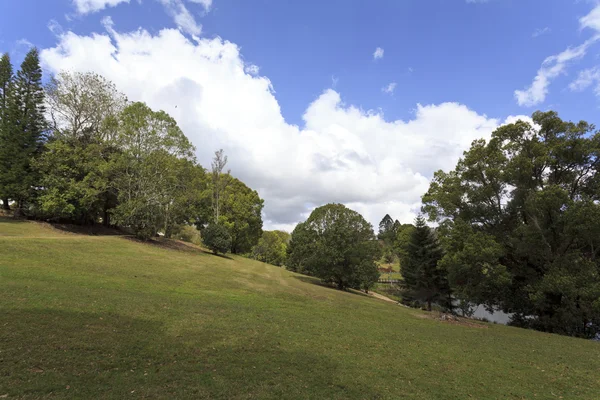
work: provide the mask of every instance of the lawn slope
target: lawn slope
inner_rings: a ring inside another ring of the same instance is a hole
[[[45,225],[0,219],[0,395],[9,398],[176,398],[279,399],[283,398],[394,399],[398,398],[437,399],[532,398],[597,399],[600,392],[600,343],[487,324],[464,326],[433,320],[428,314],[364,296],[318,286],[313,280],[272,266],[238,257],[217,257],[195,249],[183,250],[165,248],[116,236],[88,236],[62,232]]]

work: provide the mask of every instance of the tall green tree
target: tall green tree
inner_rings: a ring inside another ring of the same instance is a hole
[[[95,73],[72,73],[62,72],[53,78],[45,88],[52,135],[36,165],[41,177],[41,188],[37,201],[40,215],[46,218],[66,220],[77,223],[92,223],[100,219],[106,226],[110,225],[110,212],[116,205],[117,193],[111,185],[113,178],[109,165],[111,157],[118,152],[116,137],[118,129],[118,118],[127,101],[125,96],[118,92],[115,85]]]
[[[349,209],[341,204],[328,204],[315,209],[306,221],[297,225],[293,232],[288,250],[288,264],[290,269],[316,276],[327,283],[335,283],[339,289],[354,288],[362,288],[367,290],[376,282],[379,275],[375,261],[381,256],[381,250],[371,225],[357,212]]]
[[[0,170],[3,173],[9,169],[10,151],[11,146],[10,141],[11,137],[10,132],[11,123],[9,119],[8,104],[13,77],[13,71],[9,53],[4,53],[0,59]],[[0,197],[3,203],[3,207],[6,211],[10,209],[8,195],[9,197],[8,189],[0,183]],[[0,182],[2,182],[1,177]]]
[[[4,116],[4,137],[2,141],[3,147],[0,164],[6,169],[0,175],[0,190],[5,198],[11,198],[17,202],[17,212],[22,213],[26,202],[32,199],[39,179],[32,166],[32,161],[40,154],[44,141],[44,134],[46,127],[44,99],[44,93],[42,85],[42,72],[39,61],[39,54],[37,49],[33,48],[27,54],[18,72],[8,86],[6,100],[6,110]],[[6,71],[2,74],[7,75]]]
[[[114,211],[114,219],[119,224],[130,227],[137,236],[143,239],[147,239],[157,234],[160,230],[169,231],[169,224],[172,224],[173,207],[177,206],[177,199],[186,186],[183,178],[182,169],[187,168],[194,159],[193,152],[194,148],[179,128],[173,118],[163,111],[155,112],[143,103],[133,103],[125,108],[119,118],[119,128],[117,140],[119,151],[111,161],[111,166],[115,177],[113,184],[118,194],[118,204]]]
[[[220,194],[219,201],[220,206],[219,217],[219,223],[226,227],[229,231],[231,238],[231,252],[234,254],[240,254],[249,253],[253,246],[257,244],[262,234],[262,210],[264,206],[264,202],[259,196],[257,192],[253,190],[236,178],[228,177],[229,183]]]
[[[393,240],[394,232],[393,234],[394,226],[394,220],[387,213],[380,222],[379,225],[378,238],[385,241],[387,245]]]
[[[442,249],[432,230],[427,226],[424,218],[420,216],[415,219],[415,226],[412,230],[406,248],[406,255],[403,260],[401,269],[403,280],[402,284],[403,290],[403,302],[410,304],[416,302],[426,304],[427,310],[431,311],[433,302],[447,308],[451,308],[450,289],[448,283],[446,270],[438,265],[443,255]]]
[[[221,200],[224,191],[231,182],[230,169],[225,173],[223,172],[228,160],[227,156],[224,153],[223,148],[215,152],[215,155],[211,164],[212,192],[212,207],[214,215],[214,223],[218,224],[219,223]]]
[[[600,331],[600,263],[598,257],[600,246],[600,173],[600,136],[591,125],[583,121],[576,123],[561,120],[555,112],[537,112],[532,115],[534,125],[521,121],[503,126],[496,130],[489,141],[476,140],[451,172],[437,171],[428,192],[423,196],[424,208],[431,220],[438,221],[447,253],[442,262],[449,270],[450,283],[458,294],[466,300],[514,313],[512,324],[566,335],[592,337]]]

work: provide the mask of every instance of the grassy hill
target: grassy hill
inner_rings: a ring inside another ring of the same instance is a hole
[[[272,266],[237,257],[216,257],[193,248],[170,249],[117,236],[89,236],[66,233],[41,224],[0,219],[0,398],[194,398],[269,399],[294,398],[383,399],[387,398],[448,399],[486,398],[597,399],[600,392],[600,343],[483,323],[460,324],[438,321],[428,314],[361,295],[324,288],[311,279]]]

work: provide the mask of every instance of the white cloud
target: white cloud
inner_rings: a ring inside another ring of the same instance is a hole
[[[515,90],[514,94],[518,104],[521,106],[534,106],[544,101],[548,93],[551,81],[560,75],[565,73],[569,62],[579,59],[585,56],[588,48],[600,39],[600,8],[599,4],[593,10],[579,20],[581,29],[588,28],[596,30],[597,34],[580,45],[576,47],[570,47],[558,54],[546,58],[530,86],[523,90]]]
[[[61,25],[56,20],[52,19],[48,22],[47,27],[55,36],[59,36],[63,34],[63,29]]]
[[[260,70],[261,69],[257,66],[253,64],[249,64],[245,66],[244,71],[249,74],[252,75],[258,75]]]
[[[122,3],[129,3],[130,0],[73,0],[72,2],[75,7],[77,12],[82,15],[97,12],[106,8],[110,7],[114,7]]]
[[[375,60],[383,58],[384,54],[384,49],[380,47],[377,47],[373,54],[373,57]]]
[[[167,12],[173,19],[175,23],[182,31],[191,35],[198,36],[201,34],[202,29],[201,25],[196,22],[195,18],[185,5],[183,0],[159,0],[164,6]]]
[[[600,32],[600,3],[589,13],[583,17],[579,20],[581,28],[590,28],[599,32]]]
[[[250,74],[237,46],[219,38],[190,40],[176,29],[165,29],[154,35],[144,30],[121,34],[109,26],[109,34],[82,36],[69,32],[61,36],[56,47],[42,50],[41,57],[44,67],[49,73],[64,70],[97,72],[112,80],[130,99],[144,101],[155,109],[162,109],[172,115],[197,148],[198,160],[207,167],[215,149],[224,148],[229,157],[232,173],[257,190],[265,200],[265,228],[292,228],[294,223],[304,219],[312,208],[330,202],[342,202],[362,213],[375,225],[387,213],[404,222],[411,222],[419,208],[420,197],[428,188],[430,178],[435,170],[453,168],[457,160],[473,139],[489,136],[500,123],[459,104],[417,105],[411,120],[386,121],[381,113],[362,109],[342,102],[340,93],[327,89],[308,106],[303,116],[304,127],[289,124],[284,119],[268,77]]]
[[[574,91],[582,91],[595,84],[595,91],[596,95],[600,96],[600,67],[595,67],[593,68],[587,69],[579,72],[577,79],[570,84],[569,88]]]
[[[34,47],[33,43],[32,43],[28,40],[24,38],[17,40],[16,43],[17,45],[21,46],[30,47],[28,48]]]
[[[383,92],[389,94],[393,94],[397,85],[397,83],[396,82],[392,82],[390,83],[381,89],[382,91]]]
[[[203,5],[206,11],[208,11],[211,9],[212,5],[212,0],[189,0],[190,2],[199,4]]]
[[[599,40],[600,36],[595,36],[575,48],[569,48],[558,54],[546,58],[543,63],[532,83],[529,87],[523,90],[515,90],[514,94],[518,104],[521,106],[534,106],[544,101],[548,93],[548,88],[552,80],[565,72],[569,62],[582,58],[586,54],[588,47]]]
[[[533,39],[534,38],[547,34],[551,32],[551,30],[549,27],[545,27],[543,28],[539,28],[534,31],[532,35]]]

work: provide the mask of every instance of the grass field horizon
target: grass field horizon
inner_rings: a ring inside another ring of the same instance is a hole
[[[324,287],[314,279],[277,267],[236,256],[218,257],[192,247],[173,245],[171,249],[118,236],[91,236],[60,231],[46,224],[0,218],[0,395],[9,398],[153,398],[302,399],[306,398],[369,399],[561,398],[597,399],[600,392],[600,343],[493,324],[479,323],[459,324],[437,321],[431,314],[360,295]]]

